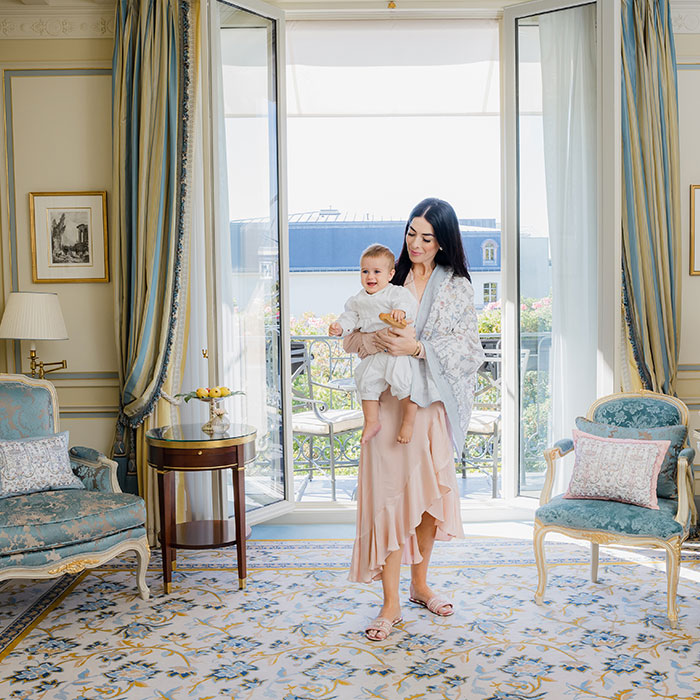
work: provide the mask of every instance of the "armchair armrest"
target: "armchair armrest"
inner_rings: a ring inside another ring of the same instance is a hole
[[[680,451],[678,458],[677,469],[678,506],[675,520],[685,528],[690,514],[690,522],[691,526],[695,526],[697,519],[697,514],[693,494],[694,490],[692,466],[695,456],[695,449],[688,447]]]
[[[573,440],[569,438],[564,438],[554,443],[552,447],[545,450],[544,455],[547,465],[547,470],[543,487],[540,498],[540,505],[544,505],[550,501],[556,470],[556,460],[564,456],[573,450]]]
[[[74,446],[69,449],[69,457],[73,471],[83,482],[87,490],[91,490],[117,493],[121,492],[117,478],[117,463],[95,449],[79,446]]]

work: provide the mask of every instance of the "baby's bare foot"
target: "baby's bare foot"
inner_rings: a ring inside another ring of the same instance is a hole
[[[402,423],[397,438],[397,442],[401,444],[407,444],[411,441],[413,433],[413,424],[408,424]]]
[[[361,440],[361,444],[365,444],[375,436],[381,429],[381,423],[377,421],[378,422],[369,422],[365,423],[362,434]]]

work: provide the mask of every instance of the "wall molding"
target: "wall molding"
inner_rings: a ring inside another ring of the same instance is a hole
[[[696,0],[671,0],[671,10],[673,30],[675,34],[700,34],[700,1]]]
[[[108,5],[84,5],[69,7],[43,4],[39,6],[15,5],[0,8],[0,39],[61,39],[114,38],[114,9]],[[351,3],[336,0],[332,3],[301,2],[292,0],[278,0],[275,4],[287,11],[290,19],[309,19],[326,18],[330,14],[339,19],[341,14],[355,19],[358,15],[358,10],[379,18],[390,17],[393,13],[375,2]],[[426,14],[488,19],[501,17],[503,5],[511,4],[512,0],[497,2],[486,0],[476,4],[461,2],[441,2],[430,8],[426,8],[426,3],[404,0],[400,5],[401,10],[393,12],[394,16],[423,18]],[[671,8],[673,31],[677,34],[700,34],[700,0],[671,0]]]
[[[25,6],[20,8],[10,7],[0,8],[0,39],[86,39],[103,38],[108,39],[114,37],[115,21],[114,8],[90,7],[75,9],[68,9],[59,7],[43,6],[33,11]]]

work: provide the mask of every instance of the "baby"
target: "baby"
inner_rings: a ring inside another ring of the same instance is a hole
[[[385,323],[402,327],[414,320],[417,310],[417,300],[405,287],[389,284],[394,274],[395,259],[391,250],[381,244],[372,244],[362,254],[360,262],[362,291],[347,300],[344,313],[329,326],[329,336],[343,336],[353,331],[372,332],[386,327]],[[361,361],[355,372],[355,381],[362,403],[364,422],[361,443],[366,443],[380,431],[379,410],[379,396],[389,386],[392,394],[400,400],[402,409],[402,421],[397,438],[398,443],[406,444],[411,441],[417,406],[410,399],[414,360],[408,356],[395,356],[380,352],[368,356]],[[386,322],[380,319],[380,314],[386,318]]]

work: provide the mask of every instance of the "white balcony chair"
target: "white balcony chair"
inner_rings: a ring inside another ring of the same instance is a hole
[[[340,341],[321,336],[293,339],[291,349],[292,359],[293,405],[292,424],[296,451],[305,465],[295,464],[294,472],[307,471],[307,482],[312,480],[315,471],[329,471],[332,501],[336,501],[336,468],[348,466],[358,467],[359,461],[359,445],[348,447],[348,438],[363,428],[363,412],[357,405],[352,377],[353,357],[338,353]],[[315,380],[311,370],[314,362],[322,364],[321,375],[328,378],[325,382]]]

